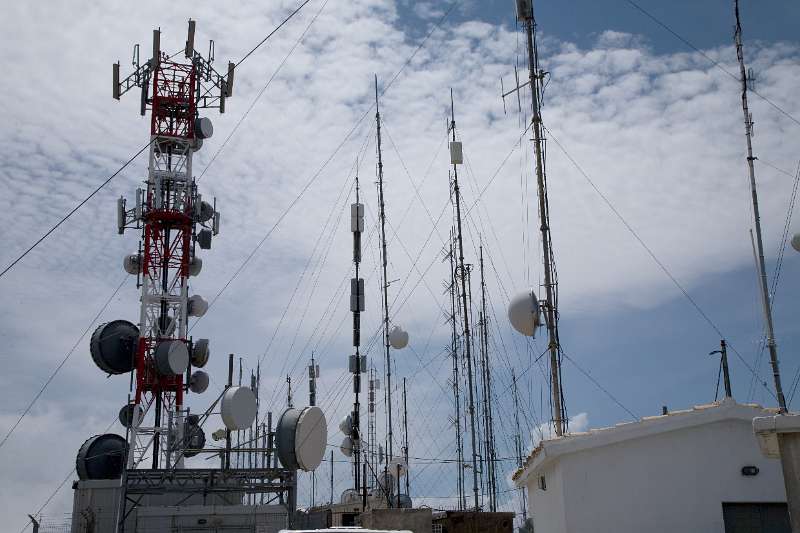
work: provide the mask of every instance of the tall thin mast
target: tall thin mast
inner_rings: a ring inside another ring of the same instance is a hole
[[[408,468],[409,462],[409,451],[408,430],[407,407],[407,400],[406,379],[404,376],[403,381],[403,415],[404,437],[404,443],[403,452],[406,465]],[[406,495],[410,497],[410,476],[406,473],[405,479],[406,491]]]
[[[353,234],[353,260],[355,268],[355,276],[351,281],[351,310],[353,314],[353,345],[355,349],[355,353],[351,358],[349,367],[353,377],[354,402],[352,416],[351,439],[353,443],[354,480],[354,488],[359,491],[360,485],[361,434],[360,429],[360,400],[361,374],[365,369],[364,358],[360,354],[360,315],[365,307],[364,281],[359,275],[359,268],[361,260],[361,235],[364,229],[364,206],[360,202],[360,195],[358,169],[358,163],[356,163],[355,189],[356,193],[356,202],[351,205],[351,230]]]
[[[460,191],[458,183],[457,166],[456,158],[452,158],[453,164],[453,193],[455,198],[457,226],[457,237],[459,257],[458,271],[461,282],[461,293],[463,309],[464,331],[464,342],[467,365],[469,396],[468,412],[470,417],[471,440],[474,508],[476,512],[479,507],[478,494],[478,479],[476,429],[474,402],[474,382],[471,347],[471,339],[469,319],[469,309],[467,301],[467,292],[466,283],[467,273],[464,262],[460,199]],[[451,121],[450,128],[452,132],[452,144],[457,143],[456,138],[453,95],[451,88]],[[453,153],[451,149],[451,158]]]
[[[480,341],[483,389],[484,400],[483,405],[485,448],[489,495],[490,512],[497,512],[497,491],[495,465],[494,435],[492,405],[491,370],[488,351],[488,335],[486,305],[486,287],[484,273],[483,248],[481,243],[479,250],[479,257],[481,292],[480,332]]]
[[[392,411],[391,364],[389,333],[388,283],[387,270],[387,252],[385,228],[385,209],[383,187],[383,173],[381,131],[381,120],[379,108],[378,81],[375,75],[376,124],[378,167],[378,184],[382,251],[381,255],[382,267],[384,340],[385,352],[386,386],[387,434],[387,450],[388,454],[387,463],[393,458],[393,434]]]
[[[451,352],[453,367],[453,388],[455,404],[455,422],[457,453],[457,476],[459,503],[459,510],[464,510],[466,506],[465,500],[463,467],[464,463],[463,448],[463,439],[461,429],[461,409],[459,368],[458,353],[457,314],[457,296],[456,269],[454,260],[453,231],[451,230],[448,256],[450,264],[450,283],[449,287],[451,300],[451,314],[450,318],[452,323]]]
[[[759,207],[754,166],[755,159],[752,148],[752,116],[749,111],[747,95],[749,79],[745,68],[742,39],[742,30],[739,12],[739,1],[734,1],[736,22],[735,41],[740,69],[740,77],[742,92],[741,96],[745,127],[747,148],[747,161],[753,206],[760,284],[767,336],[767,344],[769,351],[777,399],[781,412],[786,412],[787,408],[781,382],[776,341],[775,343],[770,293],[769,295],[763,247]]]
[[[541,103],[542,85],[545,74],[538,66],[538,52],[535,35],[536,25],[533,13],[533,5],[532,0],[519,15],[524,22],[527,38],[529,76],[532,98],[532,121],[533,137],[536,159],[536,170],[543,255],[544,281],[546,300],[543,307],[548,333],[548,348],[550,356],[553,421],[556,435],[560,436],[564,434],[565,422],[561,381],[561,369],[560,346],[557,323],[558,318],[557,301],[557,290],[553,278],[554,257],[552,249],[549,216],[549,203],[547,191],[544,161],[544,140],[542,132]],[[518,2],[520,6],[525,6],[526,0]]]
[[[520,470],[523,466],[523,451],[520,428],[519,413],[518,394],[516,376],[512,367],[512,386],[514,406],[515,424],[516,428],[515,441],[515,445],[517,457],[517,466]],[[525,488],[520,486],[522,505],[522,510],[523,522],[527,521],[527,508]]]

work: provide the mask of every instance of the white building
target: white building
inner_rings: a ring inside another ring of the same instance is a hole
[[[639,421],[543,441],[534,450],[513,479],[518,487],[526,486],[528,493],[528,509],[536,533],[675,533],[790,532],[785,491],[780,461],[762,456],[753,429],[753,417],[773,415],[776,411],[727,399],[718,403],[646,418]]]

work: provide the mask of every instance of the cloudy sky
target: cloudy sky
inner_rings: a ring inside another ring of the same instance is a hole
[[[532,363],[546,345],[540,338],[528,346],[506,326],[505,310],[509,297],[542,281],[530,144],[524,140],[516,100],[500,100],[500,80],[511,85],[515,64],[525,64],[523,36],[514,22],[512,1],[461,1],[437,29],[446,4],[403,0],[314,0],[240,67],[226,115],[210,114],[216,129],[194,161],[204,197],[217,196],[223,226],[191,291],[217,301],[191,333],[212,339],[212,388],[188,401],[193,410],[205,410],[224,381],[227,352],[241,357],[245,374],[262,364],[262,404],[278,413],[286,404],[285,375],[292,374],[296,396],[305,397],[304,368],[313,351],[322,369],[320,401],[330,422],[331,450],[342,440],[336,427],[352,401],[345,368],[351,338],[345,282],[351,275],[348,211],[357,165],[367,212],[364,265],[368,289],[363,337],[371,338],[380,321],[372,76],[378,75],[382,98],[392,320],[410,332],[410,346],[395,354],[396,377],[407,377],[412,498],[442,505],[454,503],[454,440],[444,283],[448,274],[442,255],[450,227],[445,118],[454,91],[457,124],[467,160],[459,175],[464,199],[466,260],[475,266],[472,291],[478,296],[477,247],[484,243],[500,458],[512,458],[513,415],[510,369],[520,375],[521,421],[528,446],[548,420],[546,368]],[[731,368],[736,399],[773,405],[749,232],[752,222],[740,104],[730,2],[640,2],[643,8],[701,50],[696,52],[629,3],[580,1],[537,3],[542,68],[549,72],[544,111],[553,239],[559,272],[565,396],[575,431],[714,400],[718,360],[707,355],[724,335],[732,345]],[[111,64],[119,59],[127,72],[134,42],[148,50],[152,28],[161,27],[163,50],[181,49],[188,17],[198,21],[198,44],[214,38],[218,64],[241,58],[295,6],[295,2],[235,3],[224,4],[138,2],[110,7],[93,2],[4,2],[0,147],[1,267],[8,264],[148,141],[149,122],[139,116],[137,96],[111,99]],[[104,321],[138,316],[136,282],[122,272],[121,257],[136,250],[137,235],[116,235],[114,205],[120,194],[130,198],[146,172],[146,157],[138,159],[0,280],[2,356],[0,431],[5,436],[59,364],[76,348],[0,451],[0,520],[19,528],[68,479],[42,512],[56,520],[71,508],[70,473],[79,444],[93,434],[124,430],[113,423],[127,395],[127,378],[107,378],[91,363],[85,331]],[[744,0],[746,58],[756,75],[757,95],[750,95],[769,281],[774,280],[798,160],[800,49],[795,30],[800,8],[788,0],[760,3]],[[777,337],[787,397],[800,367],[800,333],[792,312],[800,277],[800,261],[790,247],[779,271],[774,304]],[[703,317],[641,245],[642,241],[707,316]],[[348,486],[347,464],[335,463],[336,496]],[[379,372],[383,369],[380,348],[372,342],[368,354]],[[512,494],[502,482],[504,506],[514,509]],[[304,478],[299,501],[308,503],[308,484]],[[514,463],[504,460],[504,478]]]

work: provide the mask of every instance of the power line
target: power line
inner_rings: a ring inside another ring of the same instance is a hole
[[[715,60],[687,39],[679,34],[669,26],[632,0],[626,0],[630,5],[652,20],[687,46],[701,55],[716,67],[736,81],[741,82],[738,76],[724,68],[719,62]],[[756,95],[780,113],[796,124],[800,126],[800,121],[768,98],[751,88],[749,91]]]
[[[74,352],[83,339],[107,308],[108,306],[128,279],[128,275],[126,275],[90,323],[45,382],[26,408],[6,434],[0,443],[0,449],[3,447],[22,421],[42,395],[46,389]]]
[[[615,207],[610,200],[597,186],[594,182],[549,129],[544,127],[553,141],[604,202],[651,258],[679,290],[697,312],[721,338],[726,338],[721,330],[684,287],[644,241],[635,230]],[[752,374],[757,375],[753,368],[729,342],[728,347],[732,349],[742,363]],[[762,382],[762,386],[775,397],[773,393],[766,384]]]
[[[37,246],[42,242],[67,220],[119,174],[151,145],[152,141],[146,144],[103,182],[45,233],[0,273],[0,278],[9,271]]]
[[[238,61],[236,65],[238,66],[240,65],[278,31],[292,18],[307,4],[311,1],[309,0],[305,0],[293,11],[276,27],[261,41],[252,49],[248,52]]]

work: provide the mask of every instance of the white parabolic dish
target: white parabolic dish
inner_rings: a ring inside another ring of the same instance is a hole
[[[513,298],[510,303],[508,309],[508,317],[510,322],[514,329],[525,336],[534,337],[537,329],[540,323],[539,312],[539,305],[535,295],[531,290]]]
[[[298,420],[295,435],[295,450],[298,466],[305,471],[314,471],[321,463],[325,453],[327,438],[327,425],[324,414],[319,407],[312,406],[304,408]]]
[[[224,394],[221,401],[221,416],[227,429],[232,430],[242,430],[250,427],[255,419],[257,408],[257,401],[254,393],[248,387],[230,387]]]

